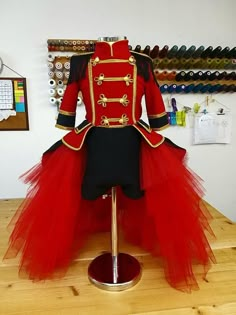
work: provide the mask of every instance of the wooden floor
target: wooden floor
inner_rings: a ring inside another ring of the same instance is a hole
[[[208,206],[214,218],[212,227],[218,239],[211,242],[218,263],[210,270],[205,280],[199,279],[200,290],[189,294],[180,292],[170,287],[164,279],[162,270],[158,265],[157,261],[138,248],[133,247],[120,240],[120,251],[126,252],[138,258],[142,266],[143,271],[141,281],[133,288],[120,292],[109,292],[95,288],[87,279],[87,268],[92,259],[104,251],[109,251],[109,234],[95,235],[88,243],[81,254],[80,259],[73,264],[65,278],[57,281],[49,281],[42,283],[35,283],[18,278],[17,259],[7,262],[0,260],[0,315],[12,314],[31,315],[82,315],[86,314],[111,315],[124,315],[131,314],[141,315],[145,314],[154,315],[236,315],[236,225],[213,208]],[[6,227],[21,200],[0,200],[0,257],[2,258],[7,246],[8,234]]]

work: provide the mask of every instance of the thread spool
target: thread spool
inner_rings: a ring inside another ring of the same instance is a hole
[[[48,64],[47,65],[50,70],[53,70],[54,68],[54,64],[52,62],[48,62]]]
[[[48,90],[48,94],[52,97],[56,95],[56,90],[52,88]]]
[[[150,57],[153,59],[158,57],[159,51],[159,46],[157,45],[155,45],[153,49],[152,49],[150,53]]]
[[[186,87],[187,86],[183,84],[181,85],[177,85],[176,89],[176,93],[180,93],[185,92]]]
[[[50,78],[54,78],[55,74],[53,71],[49,71],[48,74],[48,75]]]
[[[57,98],[57,101],[59,105],[60,106],[62,102],[63,98],[64,97],[61,97]]]
[[[61,62],[57,62],[55,63],[55,67],[57,70],[61,70],[63,68],[63,64]]]
[[[59,88],[57,89],[57,93],[59,96],[63,96],[64,94],[64,89],[63,88]]]
[[[47,58],[47,59],[49,62],[53,62],[55,58],[54,57],[52,54],[49,54]]]
[[[62,80],[58,80],[57,84],[59,88],[65,87],[64,86],[64,84]]]
[[[176,71],[172,71],[169,73],[167,73],[167,78],[166,76],[167,80],[171,81],[175,80],[176,76]]]
[[[79,106],[83,104],[82,98],[80,97],[78,97],[77,100],[77,105]]]
[[[64,72],[64,75],[66,79],[69,79],[70,72],[69,71],[65,71],[67,72]]]
[[[51,88],[55,88],[56,86],[56,81],[54,79],[50,79],[48,82],[48,84],[50,87]]]
[[[57,71],[55,72],[56,78],[61,79],[63,78],[63,72],[61,71]]]
[[[168,92],[168,86],[169,85],[165,84],[161,86],[160,89],[161,93],[165,93]]]
[[[57,103],[57,99],[54,97],[50,97],[49,102],[51,103],[49,104],[56,105]]]
[[[64,68],[67,70],[71,69],[70,68],[70,62],[68,61],[64,63]]]

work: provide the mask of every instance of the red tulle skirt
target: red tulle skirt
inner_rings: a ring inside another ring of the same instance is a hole
[[[200,178],[187,168],[184,162],[184,151],[165,143],[154,149],[143,141],[141,145],[141,187],[146,191],[143,198],[136,200],[128,198],[118,189],[118,198],[119,224],[122,229],[127,241],[141,247],[160,259],[162,263],[166,278],[170,285],[178,289],[188,291],[199,288],[192,267],[197,264],[203,267],[203,277],[215,260],[205,233],[213,234],[209,224],[210,215],[202,199],[203,191]],[[11,258],[21,252],[20,273],[27,274],[30,279],[35,280],[51,279],[63,276],[71,263],[79,254],[80,250],[91,233],[110,229],[110,200],[99,198],[94,201],[84,200],[81,196],[81,187],[86,157],[86,153],[84,147],[79,151],[73,151],[63,145],[54,151],[46,153],[40,163],[23,175],[24,180],[30,187],[26,198],[17,211],[10,224],[14,226],[10,239],[10,245],[4,258]]]

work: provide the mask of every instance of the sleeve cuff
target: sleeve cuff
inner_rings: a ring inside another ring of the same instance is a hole
[[[161,130],[167,128],[169,125],[168,117],[166,112],[162,113],[164,114],[152,115],[148,116],[149,123],[151,128],[154,130]]]
[[[56,127],[64,129],[69,129],[69,130],[74,128],[75,124],[75,114],[73,115],[65,115],[61,113],[59,113],[58,116],[57,120]]]

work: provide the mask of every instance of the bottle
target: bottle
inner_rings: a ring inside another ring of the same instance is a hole
[[[201,45],[200,47],[196,49],[194,53],[192,54],[192,58],[197,59],[195,58],[200,58],[201,55],[205,48],[205,47]]]
[[[186,72],[185,71],[181,71],[177,73],[175,79],[177,81],[184,81],[184,79]]]
[[[207,47],[203,52],[202,51],[201,58],[209,58],[210,53],[213,51],[213,47],[211,46]]]
[[[182,58],[187,49],[188,48],[184,45],[182,45],[178,50],[176,53],[175,57],[178,58]]]
[[[225,48],[221,50],[221,53],[220,51],[217,57],[220,58],[226,58],[227,53],[230,51],[230,47],[226,46]]]
[[[213,49],[209,56],[209,58],[218,58],[218,54],[221,52],[222,48],[221,46],[218,46],[214,49]]]
[[[174,58],[178,50],[178,46],[176,45],[175,45],[168,51],[167,56],[167,58],[172,59],[170,58]]]
[[[150,52],[150,57],[153,59],[157,58],[159,53],[159,47],[160,46],[156,45],[154,47]]]
[[[185,52],[183,56],[183,58],[189,59],[191,56],[192,58],[192,56],[196,49],[196,46],[193,45],[189,47]]]
[[[150,54],[150,47],[148,44],[144,49],[142,53],[149,56]]]
[[[159,51],[159,56],[158,54],[159,58],[165,58],[167,55],[169,47],[166,45]]]

